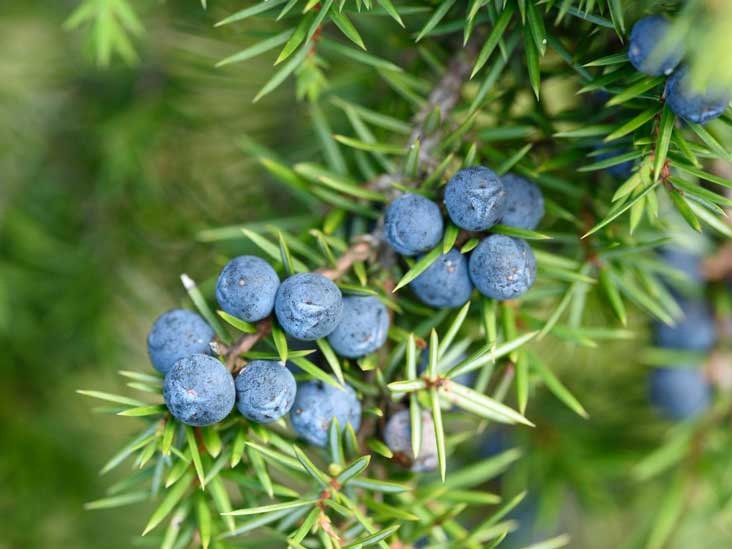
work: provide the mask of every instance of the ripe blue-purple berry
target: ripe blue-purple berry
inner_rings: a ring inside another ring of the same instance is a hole
[[[692,123],[705,124],[709,121],[722,115],[728,106],[730,99],[730,94],[728,90],[715,89],[711,84],[704,90],[696,89],[690,73],[688,67],[681,67],[667,81],[665,90],[667,106],[677,115]]]
[[[505,202],[504,211],[500,223],[505,225],[522,229],[532,230],[536,228],[544,215],[544,200],[541,191],[535,184],[519,176],[510,173],[501,177],[505,193]]]
[[[470,298],[472,287],[468,272],[468,267],[466,259],[457,249],[453,248],[446,254],[440,256],[424,271],[410,283],[410,287],[421,301],[430,306],[440,308],[452,308],[461,306]]]
[[[344,298],[341,319],[334,331],[328,337],[328,341],[338,355],[349,358],[359,358],[378,349],[385,343],[388,334],[390,321],[387,309],[379,299],[373,296],[353,296]]]
[[[237,408],[244,417],[259,423],[268,423],[278,420],[290,411],[296,395],[296,383],[292,374],[286,367],[277,362],[261,360],[255,360],[248,363],[235,379],[235,385],[237,397]]]
[[[652,76],[669,75],[683,59],[684,49],[678,44],[672,45],[663,43],[671,27],[671,22],[659,15],[652,15],[643,18],[636,22],[631,32],[629,44],[628,56],[631,63],[638,71]]]
[[[223,311],[248,322],[256,322],[270,315],[273,309],[275,298],[280,282],[276,272],[267,262],[257,256],[239,256],[228,262],[220,273],[216,287],[216,298]]]
[[[165,375],[177,360],[196,353],[207,354],[211,352],[209,344],[215,337],[214,331],[201,316],[191,311],[182,309],[173,309],[163,314],[155,321],[147,338],[148,353],[154,368]]]
[[[318,380],[298,384],[297,393],[290,415],[292,426],[299,436],[309,443],[316,446],[325,447],[328,441],[328,432],[332,418],[336,418],[342,431],[349,422],[355,431],[359,431],[361,420],[361,405],[354,390],[347,384],[340,389]]]
[[[397,252],[402,255],[411,256],[427,252],[436,246],[442,240],[444,224],[439,207],[436,203],[422,196],[409,193],[401,196],[392,202],[386,210],[384,220],[384,232],[387,243]]]
[[[495,234],[485,238],[473,251],[469,263],[469,273],[474,286],[485,296],[499,300],[508,300],[516,298],[523,294],[533,285],[536,275],[536,263],[534,255],[528,244],[521,239]]]
[[[193,426],[205,426],[215,424],[226,418],[233,408],[236,396],[234,382],[230,373],[219,360],[208,355],[200,354],[193,354],[177,361],[166,374],[163,387],[163,395],[165,403],[172,415],[182,423]]]
[[[438,457],[434,423],[431,414],[424,409],[421,413],[421,420],[422,440],[419,453],[416,459],[412,450],[411,435],[411,423],[409,410],[401,410],[392,415],[389,419],[384,429],[384,441],[394,454],[396,459],[415,472],[425,472],[435,470],[438,465]]]
[[[499,222],[505,211],[505,195],[504,186],[500,178],[490,169],[483,167],[470,167],[459,171],[447,183],[444,194],[444,202],[451,220],[460,228],[472,231],[483,231],[488,229]]]
[[[300,273],[289,277],[280,286],[277,292],[275,302],[275,312],[279,323],[283,330],[289,335],[300,340],[311,341],[327,336],[335,329],[340,319],[342,311],[342,296],[338,287],[329,279],[318,273]]]

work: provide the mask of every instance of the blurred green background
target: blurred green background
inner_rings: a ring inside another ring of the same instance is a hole
[[[125,393],[117,369],[148,369],[144,338],[153,319],[164,310],[187,302],[178,277],[183,271],[202,281],[212,277],[230,249],[195,240],[200,229],[267,219],[297,210],[274,183],[243,154],[236,143],[245,133],[289,157],[296,153],[295,144],[311,142],[304,106],[295,103],[290,82],[253,108],[251,98],[271,74],[269,57],[220,70],[213,65],[248,42],[239,29],[212,29],[225,5],[204,14],[197,2],[140,2],[146,30],[138,42],[140,63],[98,68],[82,33],[65,31],[62,24],[77,3],[67,0],[52,2],[16,2],[3,7],[0,26],[0,264],[0,549],[45,547],[98,548],[131,547],[153,504],[108,511],[84,512],[83,503],[103,496],[104,490],[128,471],[123,467],[101,478],[97,471],[138,424],[136,420],[91,414],[94,403],[73,392],[80,387]],[[566,346],[546,349],[546,361],[583,402],[593,419],[586,423],[546,394],[531,403],[538,426],[529,444],[538,448],[509,481],[519,484],[530,477],[551,522],[573,534],[572,548],[617,548],[635,529],[642,534],[648,526],[659,491],[634,488],[626,475],[631,464],[655,447],[666,427],[650,411],[645,399],[645,370],[627,358],[640,344],[624,342],[596,350],[568,351]],[[677,538],[678,547],[720,547],[731,538],[725,528],[704,528],[705,544],[700,546],[694,520]],[[632,330],[642,334],[645,324],[637,320]],[[598,313],[598,325],[609,317]]]
[[[185,301],[178,274],[185,272],[202,279],[215,273],[213,247],[194,241],[199,229],[270,217],[289,205],[267,190],[273,184],[256,171],[235,144],[244,131],[278,149],[286,148],[297,137],[297,109],[281,107],[291,94],[287,87],[253,110],[250,99],[270,72],[257,62],[227,70],[213,68],[214,63],[235,49],[234,32],[213,30],[214,15],[205,14],[196,2],[142,3],[146,32],[138,42],[140,62],[132,67],[116,61],[110,68],[98,68],[82,33],[65,31],[62,24],[77,3],[73,1],[39,2],[4,2],[0,19],[0,218],[0,516],[0,547],[129,547],[133,535],[139,532],[149,507],[137,506],[119,511],[85,512],[81,504],[99,497],[118,476],[100,477],[97,471],[138,423],[89,413],[94,403],[74,393],[76,388],[97,388],[124,393],[124,385],[115,373],[120,368],[148,369],[144,339],[150,323],[162,311]]]

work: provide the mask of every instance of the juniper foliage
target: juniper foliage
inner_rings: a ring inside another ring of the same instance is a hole
[[[217,352],[231,370],[252,359],[291,361],[301,368],[298,378],[353,386],[363,399],[364,419],[358,432],[332,422],[325,451],[301,444],[284,420],[262,426],[234,414],[217,425],[195,429],[178,423],[161,403],[162,378],[145,366],[120,372],[139,395],[116,395],[90,389],[79,392],[107,402],[100,412],[138,418],[144,426],[102,469],[103,473],[132,460],[133,474],[88,508],[111,508],[155,499],[157,506],[142,534],[162,547],[410,547],[494,547],[511,541],[525,492],[521,489],[499,495],[486,488],[515,462],[535,459],[510,446],[488,457],[463,452],[504,423],[513,434],[553,420],[532,415],[532,399],[547,391],[577,417],[588,418],[587,395],[573,394],[543,359],[542,351],[551,340],[601,353],[603,346],[635,337],[628,323],[641,316],[671,325],[682,315],[672,283],[684,287],[684,278],[656,253],[685,239],[712,252],[732,236],[728,215],[732,183],[721,168],[730,159],[732,117],[728,111],[706,126],[681,121],[664,103],[664,78],[639,74],[627,60],[627,40],[632,22],[651,12],[673,16],[669,45],[683,43],[694,83],[732,89],[732,66],[709,52],[727,52],[732,9],[717,1],[633,2],[622,0],[452,0],[409,2],[386,0],[263,0],[201,6],[218,17],[217,27],[235,27],[243,44],[217,65],[240,65],[245,79],[248,60],[261,55],[273,59],[272,74],[251,101],[264,103],[279,86],[293,85],[295,98],[305,103],[314,138],[294,156],[242,135],[239,145],[273,179],[272,190],[295,202],[293,217],[204,230],[197,237],[207,243],[247,240],[283,275],[315,270],[336,281],[344,294],[378,296],[394,317],[385,348],[354,361],[337,357],[325,338],[312,343],[324,358],[318,365],[308,359],[310,350],[292,349],[272,317],[250,324],[212,307],[216,267],[200,286],[184,274],[181,279],[192,303],[218,334]],[[406,191],[439,200],[445,181],[461,167],[488,165],[500,175],[516,173],[540,185],[547,215],[535,231],[497,225],[489,232],[529,240],[539,267],[535,286],[523,297],[506,303],[476,296],[458,310],[433,310],[418,302],[406,286],[453,246],[465,254],[478,244],[478,235],[448,225],[441,243],[421,258],[399,258],[383,243],[384,206]],[[651,521],[630,535],[629,546],[664,547],[683,518],[688,495],[701,472],[719,491],[704,490],[697,503],[713,518],[728,517],[732,491],[725,456],[731,441],[718,430],[729,413],[729,398],[721,393],[709,414],[671,429],[664,444],[634,464],[632,476],[637,483],[665,479],[667,489]],[[134,61],[144,19],[129,0],[83,0],[66,24],[87,31],[99,63]],[[413,456],[422,448],[422,411],[429,411],[434,425],[438,473],[408,473],[381,439],[385,420],[404,406],[410,410]],[[713,269],[707,288],[719,318],[729,317],[732,302],[725,267]],[[640,359],[653,367],[705,360],[695,354],[648,347]],[[531,546],[551,549],[570,543],[562,533]],[[428,353],[426,372],[417,374],[418,353]],[[266,34],[247,32],[254,18]],[[455,380],[472,371],[471,387]],[[586,469],[602,457],[587,455]],[[464,351],[467,357],[445,366]]]

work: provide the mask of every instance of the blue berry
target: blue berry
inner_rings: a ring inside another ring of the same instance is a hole
[[[328,432],[331,421],[335,416],[342,430],[350,422],[355,432],[360,428],[361,418],[361,405],[354,390],[348,385],[343,386],[342,390],[320,381],[310,381],[299,384],[295,401],[290,413],[290,418],[294,429],[302,439],[315,446],[326,447],[328,440]]]
[[[533,285],[536,275],[536,263],[534,255],[528,244],[520,239],[497,234],[486,237],[473,251],[469,263],[469,269],[471,280],[480,293],[488,297],[499,300],[507,300],[516,298],[523,294]]]
[[[384,228],[386,241],[395,251],[402,255],[411,256],[426,252],[435,247],[442,240],[444,224],[439,206],[431,200],[416,194],[404,194],[391,203],[386,210],[384,220]]]
[[[181,309],[173,309],[160,316],[155,322],[147,338],[148,353],[154,368],[165,375],[178,359],[197,353],[210,354],[210,342],[215,338],[215,333],[202,317],[192,311]]]
[[[669,368],[655,368],[650,375],[650,397],[652,404],[658,408],[668,417],[675,420],[684,420],[695,416],[703,412],[708,408],[710,400],[710,387],[700,368],[694,367],[673,367]]]
[[[279,279],[274,269],[264,260],[255,256],[239,256],[228,262],[220,273],[216,287],[216,298],[223,311],[248,322],[255,322],[270,315],[274,306],[275,297],[279,284]]]
[[[230,373],[219,360],[208,355],[194,354],[177,361],[164,377],[163,394],[166,405],[173,416],[183,423],[192,426],[203,426],[215,424],[227,417],[234,405],[236,394],[233,380]]]
[[[488,229],[499,222],[504,213],[505,205],[505,195],[504,186],[500,178],[490,169],[483,167],[471,167],[458,171],[447,184],[444,195],[444,202],[451,220],[460,228],[472,231],[482,231]]]
[[[286,279],[280,286],[277,292],[275,302],[275,311],[279,324],[288,335],[301,340],[312,341],[329,335],[336,327],[341,317],[343,304],[340,290],[331,280],[318,273],[298,273]]]
[[[354,296],[343,299],[343,312],[339,323],[334,331],[328,336],[328,340],[335,352],[344,357],[353,358],[361,357],[378,349],[383,345],[387,338],[390,322],[389,315],[386,307],[378,298],[371,296],[364,297]]]
[[[519,176],[512,174],[507,174],[501,177],[505,193],[505,206],[501,224],[522,229],[532,230],[536,228],[544,215],[544,200],[540,189],[534,184]]]
[[[671,27],[671,23],[664,17],[657,15],[641,18],[633,27],[630,37],[628,54],[630,62],[638,71],[652,76],[669,75],[682,60],[684,53],[683,47],[676,45],[669,50],[662,51],[656,47],[663,43],[664,39]]]
[[[703,124],[722,115],[728,106],[730,99],[729,93],[718,89],[709,88],[701,91],[695,89],[691,76],[687,67],[682,67],[667,80],[665,91],[667,104],[674,113],[688,121],[694,123]]]
[[[419,453],[416,459],[412,450],[411,437],[411,423],[409,410],[401,410],[392,415],[387,422],[384,429],[384,441],[394,454],[396,460],[411,468],[415,472],[425,472],[435,470],[438,465],[438,459],[435,429],[431,414],[425,410],[421,411],[422,442]]]
[[[410,283],[410,287],[418,298],[427,305],[440,308],[454,308],[462,305],[469,299],[472,292],[472,286],[468,272],[468,267],[466,259],[458,250],[453,248],[446,254],[440,256],[424,271]]]
[[[715,322],[708,304],[702,299],[678,297],[677,299],[685,316],[672,327],[659,322],[656,326],[655,335],[656,343],[659,347],[700,351],[707,350],[715,345],[717,337]]]
[[[235,380],[237,399],[237,408],[244,417],[259,423],[269,423],[277,420],[289,412],[294,402],[296,391],[296,383],[291,372],[278,362],[261,360],[255,360],[248,363],[244,370],[239,373]]]

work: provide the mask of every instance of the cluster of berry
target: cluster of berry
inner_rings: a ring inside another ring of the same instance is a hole
[[[249,420],[261,423],[274,422],[290,412],[293,427],[300,436],[312,444],[325,446],[328,426],[334,416],[342,427],[349,423],[357,430],[360,424],[361,407],[354,390],[347,386],[337,388],[315,381],[296,384],[293,374],[279,362],[253,359],[233,378],[221,362],[212,356],[210,344],[215,336],[211,327],[198,314],[184,310],[173,310],[162,315],[154,324],[148,338],[148,349],[153,366],[165,376],[163,394],[165,402],[172,415],[185,424],[197,426],[211,425],[224,419],[236,405],[240,413]],[[229,261],[220,274],[216,288],[216,298],[223,311],[248,322],[258,322],[273,313],[286,335],[300,341],[311,341],[326,337],[335,351],[344,357],[356,358],[372,352],[385,343],[390,323],[386,307],[375,297],[343,297],[339,288],[329,279],[318,273],[298,273],[280,282],[278,275],[267,262],[255,256],[241,256]]]
[[[513,299],[523,294],[533,285],[536,275],[536,262],[532,250],[524,240],[494,233],[482,239],[472,252],[468,262],[456,247],[442,255],[409,284],[416,296],[426,304],[435,307],[457,307],[468,301],[474,285],[484,296],[499,300]],[[470,232],[486,231],[498,223],[522,229],[535,229],[544,214],[544,199],[538,187],[522,178],[511,174],[500,177],[486,167],[473,167],[460,170],[447,184],[444,193],[444,203],[449,217],[456,226]],[[385,237],[390,246],[397,252],[406,256],[418,256],[432,250],[443,238],[444,224],[440,207],[434,202],[418,194],[405,194],[390,204],[385,213]]]
[[[704,411],[709,405],[711,389],[702,369],[695,363],[653,369],[650,379],[650,395],[652,403],[671,419],[680,420],[692,417]],[[682,295],[672,290],[685,316],[673,326],[659,323],[655,329],[655,343],[660,347],[685,351],[706,351],[713,347],[717,340],[716,326],[709,306],[703,297]],[[683,251],[666,249],[663,254],[665,261],[674,268],[685,273],[687,277],[698,285],[703,282],[699,257]]]
[[[673,36],[670,34],[672,23],[662,16],[654,15],[642,18],[634,26],[631,32],[628,54],[630,61],[638,71],[652,76],[671,75],[667,80],[665,89],[666,103],[674,113],[690,122],[703,124],[722,115],[730,100],[729,90],[715,89],[713,85],[702,89],[695,85],[688,67],[684,66],[677,69],[685,54],[682,41],[673,41]]]
[[[326,446],[329,426],[334,417],[341,426],[361,427],[361,403],[351,386],[335,387],[320,381],[296,382],[292,372],[278,361],[252,360],[234,376],[213,354],[214,331],[200,315],[177,308],[158,317],[148,336],[148,350],[153,366],[164,375],[163,397],[172,415],[189,426],[207,426],[223,420],[235,406],[244,417],[257,423],[271,423],[290,413],[292,428],[307,442],[319,446]],[[272,266],[257,256],[239,256],[228,262],[219,274],[215,296],[222,311],[247,322],[257,322],[273,315],[294,345],[326,338],[335,352],[345,358],[359,358],[379,349],[386,341],[391,321],[385,305],[377,297],[343,296],[337,285],[323,274],[312,272],[294,274],[281,282]],[[456,248],[443,255],[410,284],[414,292],[423,302],[436,307],[456,307],[468,301],[474,284],[483,295],[502,300],[519,297],[535,282],[536,264],[531,248],[521,239],[495,234],[484,238],[472,252],[469,264]],[[447,183],[444,204],[453,223],[469,232],[484,231],[498,223],[529,230],[535,228],[544,214],[543,198],[537,186],[512,174],[501,178],[485,167],[462,169]],[[444,224],[440,208],[433,202],[416,194],[406,194],[394,201],[385,213],[385,234],[387,242],[398,252],[410,257],[432,250],[442,240]],[[383,437],[394,453],[404,457],[413,470],[433,469],[437,461],[434,428],[430,414],[423,416],[423,445],[418,458],[410,455],[409,415],[399,411],[388,420]],[[420,359],[419,370],[426,369],[425,355]]]

